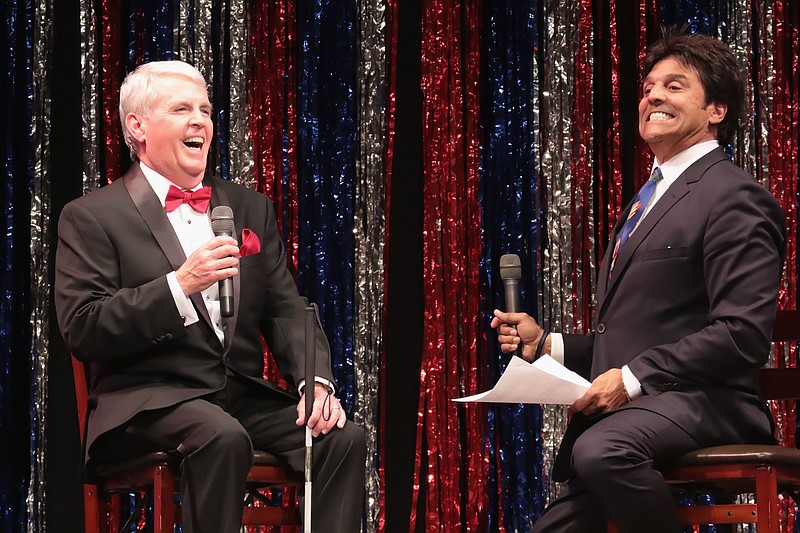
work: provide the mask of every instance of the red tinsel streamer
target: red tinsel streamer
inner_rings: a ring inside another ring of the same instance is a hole
[[[255,166],[256,189],[268,195],[273,201],[278,219],[278,227],[286,243],[290,270],[296,274],[298,266],[298,210],[296,149],[297,139],[295,99],[296,83],[293,63],[295,16],[293,1],[255,3],[251,7],[251,44],[249,52],[250,81],[248,85],[251,129]],[[287,138],[287,147],[284,155],[284,133]]]
[[[255,188],[272,199],[276,214],[278,227],[286,246],[287,260],[291,271],[297,276],[298,246],[298,206],[296,149],[297,139],[295,101],[296,81],[293,67],[295,19],[294,3],[290,0],[249,3],[250,41],[248,52],[248,104],[250,115],[250,135],[253,145],[254,175]],[[262,339],[264,354],[264,377],[287,389],[287,383],[280,373],[268,348]],[[297,500],[296,490],[283,490],[282,497],[284,505]],[[276,529],[289,532],[295,528],[282,527]]]
[[[121,84],[120,74],[121,66],[121,25],[120,2],[113,0],[103,0],[101,7],[101,35],[100,87],[102,98],[102,128],[105,142],[104,147],[104,165],[107,184],[115,181],[121,174],[120,163],[121,129],[119,113],[119,88]]]
[[[481,510],[467,506],[481,506],[484,478],[474,462],[481,460],[474,451],[480,442],[480,431],[470,427],[482,418],[470,410],[464,420],[467,427],[462,429],[456,407],[450,399],[477,392],[474,376],[467,380],[476,359],[479,298],[480,209],[477,201],[478,127],[478,105],[480,0],[431,0],[423,5],[422,28],[422,88],[424,101],[423,150],[424,155],[423,270],[425,299],[424,342],[422,357],[416,450],[416,458],[420,468],[415,473],[409,530],[415,531],[420,484],[425,483],[425,526],[427,531],[460,531],[475,525]],[[466,431],[472,442],[466,449],[468,465],[463,462],[461,441]],[[462,524],[462,508],[470,513],[469,524]],[[468,490],[460,485],[465,478]]]
[[[250,31],[248,101],[250,112],[250,123],[256,188],[270,197],[273,201],[277,217],[278,227],[286,245],[289,267],[296,277],[298,256],[298,202],[296,148],[297,138],[295,100],[296,82],[293,66],[295,15],[293,2],[286,0],[278,2],[252,3],[250,13],[251,27]],[[265,378],[286,385],[265,345]],[[287,139],[287,146],[284,154],[284,133]]]
[[[461,218],[466,259],[464,263],[466,291],[457,293],[465,298],[449,311],[462,310],[458,326],[462,340],[457,340],[459,352],[459,366],[455,370],[460,373],[459,394],[471,395],[480,392],[483,386],[483,371],[486,367],[488,351],[486,331],[475,318],[480,316],[480,268],[482,251],[481,226],[481,211],[478,198],[481,156],[481,137],[479,120],[480,102],[480,35],[482,28],[482,0],[465,2],[465,23],[468,41],[464,73],[466,106],[465,111],[466,186],[465,197],[466,216]],[[466,455],[467,481],[465,487],[467,494],[463,496],[466,531],[481,531],[485,529],[488,501],[485,485],[489,469],[489,458],[485,456],[482,437],[485,432],[486,408],[482,403],[470,403],[463,406],[465,413]]]
[[[386,105],[386,152],[384,158],[385,180],[385,205],[384,265],[388,265],[390,234],[391,193],[396,110],[396,92],[398,21],[398,0],[386,0],[385,14],[386,18],[386,58],[387,62],[386,75],[387,100]],[[379,427],[379,456],[378,473],[381,490],[379,495],[378,512],[376,527],[379,532],[385,531],[386,522],[385,509],[386,482],[385,477],[385,439],[384,422],[386,418],[386,387],[381,385],[387,382],[386,369],[386,346],[383,342],[383,352],[381,357],[380,372]],[[385,336],[385,327],[388,308],[387,299],[389,293],[387,272],[384,272],[383,291],[384,297],[382,315],[383,333]]]
[[[619,94],[620,86],[620,66],[616,16],[617,4],[615,0],[611,0],[609,4],[608,21],[601,21],[597,26],[597,46],[607,46],[607,48],[596,52],[599,58],[601,69],[609,73],[607,100],[595,104],[599,110],[607,106],[609,116],[601,116],[601,125],[596,134],[599,141],[597,151],[598,179],[598,201],[600,221],[604,220],[606,224],[598,223],[597,228],[598,257],[602,257],[614,224],[622,210],[622,170],[620,154],[620,126],[619,122],[620,104]],[[608,27],[608,35],[604,33]]]
[[[659,29],[657,0],[641,0],[639,11],[639,30],[637,38],[638,53],[637,58],[637,90],[641,91],[643,79],[643,66],[647,51],[648,38],[654,35]],[[652,153],[643,140],[637,135],[637,148],[635,152],[637,174],[635,178],[635,190],[639,189],[649,177],[651,170],[653,159]]]
[[[572,226],[575,230],[572,255],[573,265],[572,271],[573,281],[572,315],[574,319],[574,333],[586,333],[591,326],[594,271],[590,269],[595,254],[592,231],[594,226],[592,209],[593,167],[592,155],[593,121],[592,98],[594,87],[592,52],[593,30],[593,0],[582,0],[578,24],[579,42],[578,52],[575,63],[574,89],[572,109],[572,160],[571,171],[574,186],[571,192],[573,199]]]
[[[798,9],[791,4],[777,1],[773,6],[774,11],[773,20],[774,33],[773,52],[773,109],[772,124],[768,131],[768,153],[769,186],[785,213],[787,232],[787,260],[784,266],[782,287],[779,297],[780,308],[795,309],[797,302],[796,270],[797,237],[798,121],[798,37]],[[785,429],[777,437],[783,445],[795,447],[796,413],[794,403],[774,402],[773,414],[780,422],[775,426]],[[788,531],[795,531],[796,507],[790,499],[781,504],[781,522]],[[775,366],[797,366],[797,347],[793,342],[789,347],[789,358],[775,356]],[[783,352],[777,347],[775,354]]]

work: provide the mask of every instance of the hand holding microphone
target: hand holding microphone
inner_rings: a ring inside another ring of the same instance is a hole
[[[235,233],[235,227],[232,210],[229,206],[217,206],[212,209],[211,216],[211,225],[214,235],[218,237],[221,236],[233,237]],[[221,317],[233,317],[234,302],[233,285],[231,276],[219,281],[219,296]]]
[[[531,317],[523,312],[519,286],[522,275],[522,270],[519,256],[515,254],[506,254],[501,257],[499,264],[500,276],[504,285],[505,302],[506,312],[495,310],[491,324],[498,332],[498,339],[504,352],[511,353],[531,362],[542,353],[549,332],[545,330]]]
[[[219,233],[215,232],[216,236],[203,244],[190,254],[184,263],[176,272],[176,278],[186,296],[201,292],[215,283],[227,280],[226,288],[220,286],[220,296],[225,289],[231,297],[226,298],[225,312],[233,312],[233,295],[231,277],[238,273],[238,265],[239,249],[238,244],[233,236],[235,232],[231,209],[225,205],[220,207],[225,207],[219,215],[215,217],[216,207],[212,213],[212,229],[218,227]]]

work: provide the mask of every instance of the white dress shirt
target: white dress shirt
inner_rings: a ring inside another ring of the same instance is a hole
[[[176,209],[166,214],[182,246],[184,253],[187,257],[200,246],[214,237],[208,212],[200,213],[192,208],[187,203],[183,203]],[[173,271],[166,276],[174,300],[178,311],[184,320],[184,325],[188,326],[197,322],[200,318],[189,297],[184,294]],[[222,327],[218,288],[218,284],[214,283],[206,289],[201,292],[214,328],[215,332],[221,343],[225,340]],[[163,206],[169,189],[174,183],[140,162],[142,171]],[[201,183],[191,190],[196,190],[202,187]]]

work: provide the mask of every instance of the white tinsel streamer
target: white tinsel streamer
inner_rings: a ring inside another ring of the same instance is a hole
[[[208,84],[213,85],[215,81],[213,65],[212,30],[212,18],[213,0],[196,0],[194,4],[194,32],[195,38],[193,54],[194,65],[201,73]],[[209,163],[215,162],[214,172],[220,176],[220,146],[218,141],[211,147]],[[220,32],[218,49],[222,49],[224,32]],[[217,131],[217,139],[220,136]]]
[[[249,34],[248,29],[247,10],[244,0],[230,0],[229,9],[230,78],[229,97],[230,106],[229,111],[229,136],[230,180],[248,187],[253,187],[255,182],[253,152],[250,136],[249,119],[249,109],[247,99],[247,55]]]
[[[755,100],[752,75],[749,68],[753,63],[752,14],[749,0],[732,0],[732,5],[729,6],[730,20],[730,27],[729,44],[739,63],[750,75],[747,79],[744,108],[744,122],[737,132],[734,142],[734,157],[737,164],[755,177],[759,174],[757,167],[760,156],[757,152],[759,146],[756,142],[758,124],[756,124]]]
[[[31,138],[34,151],[34,167],[31,204],[31,307],[31,374],[33,382],[30,413],[31,421],[30,477],[26,501],[28,531],[42,533],[46,532],[45,507],[46,428],[48,364],[49,348],[49,307],[51,288],[49,280],[49,238],[51,205],[50,180],[51,86],[48,73],[52,71],[52,40],[53,0],[39,0],[35,5],[33,65],[33,109],[31,125]]]
[[[358,64],[358,129],[360,137],[359,157],[356,163],[356,183],[354,216],[355,270],[354,364],[356,391],[355,421],[365,429],[368,450],[366,480],[367,516],[367,532],[376,532],[380,500],[378,430],[378,395],[381,356],[383,352],[382,335],[386,187],[385,179],[386,123],[386,17],[384,0],[359,0],[358,7],[360,60]]]
[[[539,75],[542,88],[540,107],[540,142],[542,157],[540,178],[547,191],[547,222],[546,227],[548,248],[544,249],[541,276],[540,319],[554,331],[565,331],[573,326],[572,305],[572,232],[570,191],[572,187],[570,171],[572,160],[571,138],[570,134],[573,92],[574,60],[578,43],[578,10],[581,4],[565,0],[545,1],[543,55],[547,59]],[[543,482],[546,487],[545,500],[547,504],[557,496],[557,486],[548,478],[568,420],[566,407],[562,406],[543,405],[542,440]]]
[[[93,2],[80,2],[80,27],[81,33],[80,52],[81,74],[83,162],[82,182],[84,194],[100,187],[101,183],[101,174],[97,164],[101,160],[99,144],[100,133],[99,88],[100,83],[98,68],[97,15]]]
[[[191,16],[195,8],[193,0],[179,0],[175,13],[175,19],[173,27],[173,47],[177,58],[195,66],[196,62],[194,42],[190,41],[190,25]]]

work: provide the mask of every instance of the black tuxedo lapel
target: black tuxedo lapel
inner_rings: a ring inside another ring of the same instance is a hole
[[[186,260],[181,244],[160,203],[157,196],[150,186],[139,166],[136,162],[127,173],[123,176],[124,184],[143,220],[150,230],[174,270],[178,269]],[[211,320],[204,302],[200,293],[196,293],[189,296],[195,307],[207,324],[211,327]]]
[[[239,315],[240,291],[240,276],[238,273],[233,279],[233,300],[234,308],[233,316],[226,318],[222,318],[224,338],[224,353],[229,350],[235,333],[238,315]],[[213,179],[208,176],[204,179],[204,184],[212,186],[212,197],[209,209],[222,205],[229,206],[233,211],[226,193],[222,188],[217,186]],[[236,212],[233,213],[234,221],[234,237],[241,247],[240,231],[237,227],[236,220]]]

